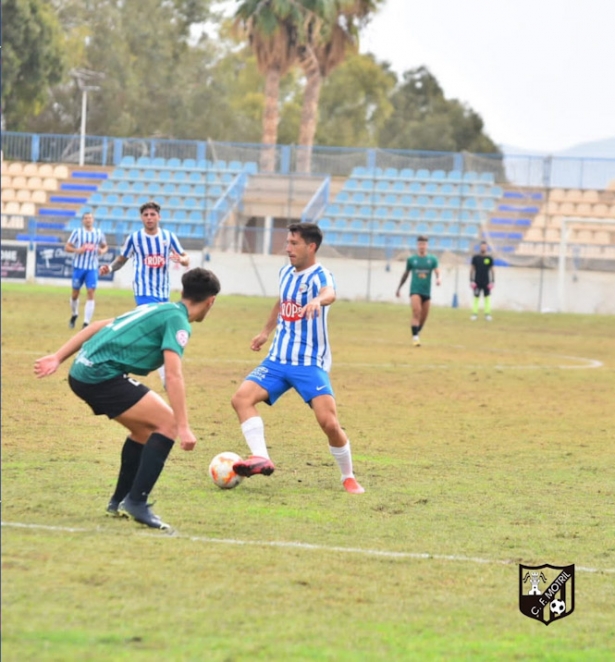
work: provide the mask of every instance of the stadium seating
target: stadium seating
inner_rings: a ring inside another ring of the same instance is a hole
[[[492,173],[467,172],[421,169],[372,168],[355,167],[334,200],[324,209],[323,216],[335,230],[341,230],[349,222],[346,232],[337,232],[325,238],[329,244],[348,247],[368,245],[381,248],[407,250],[414,247],[418,234],[429,234],[434,250],[458,250],[461,238],[476,240],[479,236],[481,224],[485,223],[489,211],[495,208],[503,193],[502,188],[495,185]],[[369,222],[369,228],[356,222]]]
[[[204,223],[207,213],[222,197],[241,172],[255,173],[259,170],[255,162],[232,162],[172,158],[168,159],[144,157],[124,156],[120,164],[84,203],[80,212],[90,208],[99,221],[110,221],[115,232],[120,221],[130,221],[126,231],[132,231],[141,227],[138,210],[143,203],[153,199],[161,205],[161,218],[164,225],[174,227],[181,238],[201,238],[205,236]]]

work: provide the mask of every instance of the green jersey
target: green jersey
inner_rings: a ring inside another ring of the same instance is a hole
[[[187,308],[183,303],[161,303],[144,305],[118,317],[98,332],[84,344],[78,353],[70,370],[70,375],[77,380],[85,383],[96,384],[124,374],[146,375],[164,364],[164,350],[170,350],[182,357],[191,332]]]
[[[416,294],[426,296],[430,296],[431,288],[431,277],[432,271],[438,267],[438,261],[435,255],[428,254],[424,256],[414,255],[407,259],[406,268],[411,274],[410,295]]]

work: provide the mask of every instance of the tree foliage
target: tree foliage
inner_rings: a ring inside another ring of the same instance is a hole
[[[393,111],[378,135],[379,146],[386,148],[443,151],[455,152],[464,151],[486,153],[498,151],[497,147],[483,131],[484,125],[481,117],[473,110],[455,99],[446,99],[444,92],[437,80],[424,66],[404,73],[402,83],[391,96]]]
[[[2,110],[6,124],[17,131],[25,126],[28,118],[37,115],[42,109],[48,97],[49,88],[61,80],[65,71],[66,65],[65,43],[59,22],[49,2],[42,0],[5,0],[2,4]]]
[[[310,115],[316,144],[364,147],[375,146],[404,149],[487,152],[498,150],[486,133],[480,115],[457,99],[447,99],[437,79],[424,67],[406,72],[400,82],[387,64],[370,55],[358,55],[355,50],[360,24],[381,0],[301,0],[241,1],[244,13],[236,15],[252,41],[237,37],[232,28],[233,20],[216,15],[216,0],[7,0],[3,4],[4,47],[3,100],[7,129],[55,133],[77,133],[81,122],[81,92],[71,71],[87,68],[105,75],[96,83],[100,89],[88,95],[87,131],[91,135],[158,137],[262,143],[264,121],[268,121],[269,143],[297,144],[305,133],[305,116]],[[306,113],[306,69],[300,66],[310,45],[317,74],[318,94],[311,97],[310,113]],[[276,67],[275,118],[264,118],[268,97],[261,72]],[[214,37],[202,29],[206,21],[217,27]],[[359,12],[351,20],[345,12]],[[274,7],[277,15],[262,9]]]
[[[395,87],[396,75],[388,69],[388,65],[379,64],[372,55],[354,55],[349,57],[325,80],[320,97],[319,120],[315,143],[323,145],[358,146],[376,146],[381,129],[394,109],[389,99]]]

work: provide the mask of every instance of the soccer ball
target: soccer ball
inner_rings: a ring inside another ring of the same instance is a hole
[[[231,489],[242,483],[243,477],[236,474],[233,469],[233,464],[242,459],[239,455],[233,452],[222,452],[215,456],[210,463],[208,471],[210,476],[215,484],[222,489]]]
[[[565,612],[566,607],[564,601],[555,599],[550,602],[550,610],[555,616],[559,616]]]

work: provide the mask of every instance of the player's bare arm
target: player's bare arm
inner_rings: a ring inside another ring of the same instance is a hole
[[[51,375],[56,371],[60,364],[79,350],[86,341],[102,328],[114,320],[106,319],[92,323],[77,333],[59,349],[53,354],[40,358],[35,361],[34,369],[35,375],[39,378]]]
[[[99,275],[106,275],[110,273],[118,270],[122,268],[128,260],[128,258],[121,255],[119,255],[108,265],[106,264],[101,266],[99,269]]]
[[[171,350],[164,350],[165,384],[167,395],[176,420],[181,447],[184,450],[189,451],[193,450],[196,444],[196,438],[189,425],[186,401],[185,387],[182,370],[181,358],[177,353]]]
[[[436,276],[436,285],[439,286],[441,285],[440,270],[441,269],[437,268],[434,271],[434,272]]]
[[[279,317],[280,304],[279,300],[276,300],[265,325],[262,331],[252,339],[250,347],[254,351],[259,351],[266,342],[270,334],[277,325],[278,315]]]
[[[108,248],[109,248],[107,244],[103,242],[104,243],[99,244],[98,251],[98,255],[101,256],[108,252]]]
[[[400,292],[402,287],[408,278],[409,272],[410,271],[406,270],[402,276],[398,287],[396,292],[396,296],[399,297],[400,296]]]

